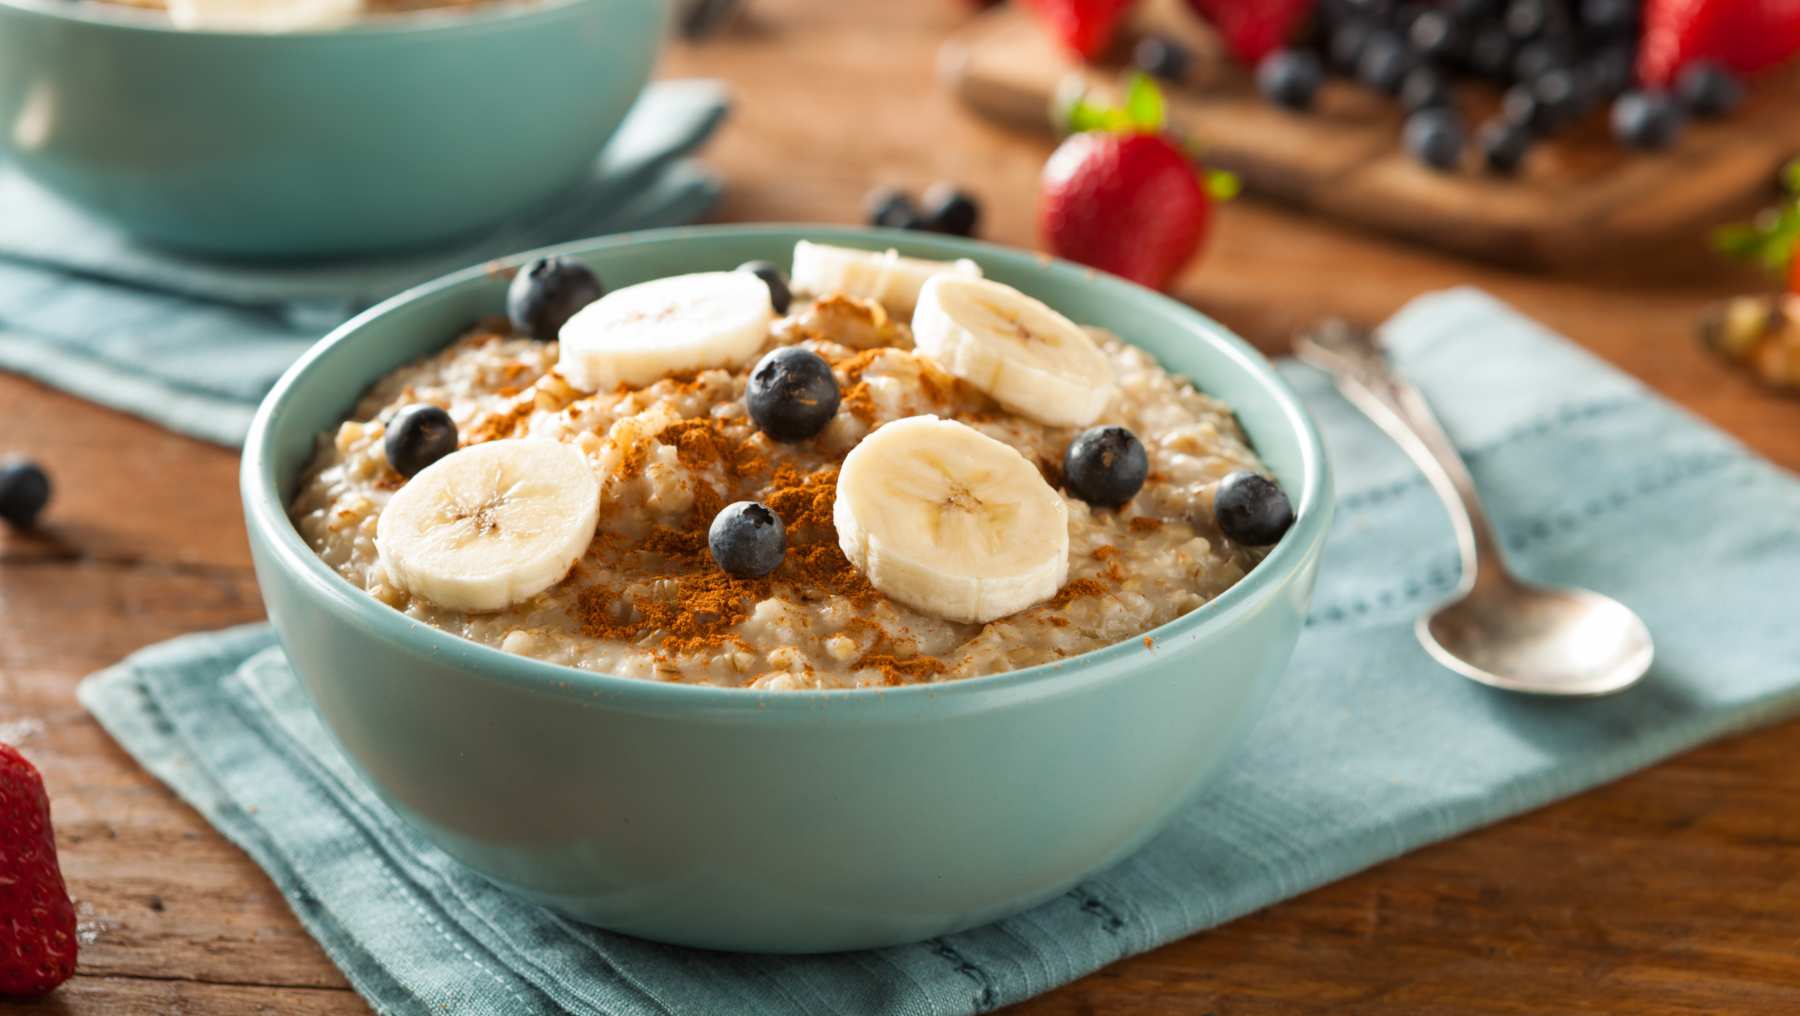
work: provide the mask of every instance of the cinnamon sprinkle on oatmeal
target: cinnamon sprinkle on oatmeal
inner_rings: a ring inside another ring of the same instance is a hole
[[[1148,533],[1157,531],[1162,527],[1163,523],[1161,519],[1150,516],[1134,516],[1128,522],[1129,529],[1135,533]]]
[[[1078,598],[1101,595],[1106,592],[1106,586],[1094,579],[1078,579],[1067,583],[1049,600],[1043,605],[1052,610],[1062,609]]]

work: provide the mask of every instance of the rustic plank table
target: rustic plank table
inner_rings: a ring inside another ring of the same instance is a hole
[[[1615,785],[1404,858],[1213,931],[1127,961],[1021,1007],[1031,1014],[1186,1012],[1199,1013],[1773,1013],[1800,1008],[1800,772],[1797,723],[1708,746]],[[2,1011],[40,1014],[347,1014],[367,1011],[257,868],[127,757],[74,702],[79,678],[155,640],[262,617],[235,497],[236,456],[8,376],[0,376],[0,448],[30,452],[52,470],[59,489],[42,538],[0,534],[0,737],[19,741],[45,773],[54,803],[61,855],[86,940],[79,975],[48,1000]],[[1047,142],[997,130],[966,115],[934,81],[934,46],[960,16],[958,4],[764,0],[726,37],[670,54],[665,74],[726,76],[737,85],[738,109],[710,155],[731,181],[719,219],[854,222],[870,185],[958,179],[984,198],[988,239],[1033,244],[1032,192]],[[1769,394],[1696,347],[1691,324],[1702,306],[1750,281],[1724,268],[1552,278],[1512,274],[1352,233],[1245,199],[1222,213],[1206,259],[1182,278],[1177,292],[1276,354],[1297,326],[1330,312],[1373,323],[1419,292],[1465,282],[1487,287],[1788,467],[1800,469],[1800,401]]]

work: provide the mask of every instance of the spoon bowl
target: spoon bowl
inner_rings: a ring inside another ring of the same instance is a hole
[[[1609,597],[1583,589],[1545,587],[1516,582],[1497,583],[1444,605],[1419,619],[1415,632],[1426,649],[1442,665],[1480,683],[1507,690],[1549,695],[1588,696],[1609,694],[1631,686],[1647,672],[1654,652],[1647,628],[1634,612]]]

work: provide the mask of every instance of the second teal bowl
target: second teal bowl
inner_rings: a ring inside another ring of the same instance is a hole
[[[177,31],[158,13],[66,0],[0,0],[0,149],[31,178],[76,205],[142,239],[186,252],[260,258],[298,258],[391,252],[424,247],[488,228],[573,186],[588,168],[647,80],[664,35],[668,0],[520,0],[467,11],[399,16],[333,31],[274,35]]]
[[[1319,435],[1293,394],[1257,352],[1187,306],[1110,276],[1017,251],[911,233],[807,227],[697,227],[557,247],[587,263],[612,287],[685,272],[726,269],[755,258],[786,263],[798,238],[946,259],[975,258],[991,276],[1040,297],[1078,321],[1110,328],[1234,407],[1259,453],[1297,503],[1296,524],[1246,579],[1199,609],[1140,638],[1055,664],[950,683],[889,689],[786,693],[664,684],[569,669],[471,643],[392,611],[335,574],[304,544],[284,510],[318,434],[332,430],[370,383],[399,365],[437,350],[472,321],[501,307],[505,282],[483,268],[463,272],[396,297],[332,333],[289,371],[259,409],[242,461],[241,485],[258,582],[289,659],[345,753],[390,807],[454,857],[525,898],[610,929],[677,944],[750,951],[830,951],[915,941],[988,922],[1052,897],[1138,848],[1206,786],[1244,735],[1285,667],[1302,627],[1330,515],[1330,479]]]

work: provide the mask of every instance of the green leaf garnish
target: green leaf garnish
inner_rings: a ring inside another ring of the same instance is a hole
[[[1071,75],[1058,84],[1053,96],[1051,114],[1054,126],[1063,134],[1099,131],[1114,133],[1161,133],[1166,123],[1166,106],[1162,95],[1152,78],[1138,73],[1130,79],[1123,106],[1114,106],[1093,101],[1080,75]]]
[[[1784,168],[1782,175],[1784,185],[1790,194],[1781,205],[1762,210],[1752,222],[1724,225],[1713,231],[1711,238],[1713,249],[1732,257],[1755,262],[1770,272],[1781,273],[1787,272],[1800,246],[1800,159]]]
[[[1225,170],[1208,169],[1203,172],[1204,186],[1210,197],[1216,201],[1229,201],[1241,194],[1242,186],[1241,180],[1234,174]]]
[[[1128,83],[1125,101],[1125,111],[1129,127],[1145,133],[1157,133],[1164,127],[1166,119],[1165,102],[1160,90],[1150,76],[1141,72],[1133,74]]]
[[[1789,194],[1800,196],[1800,158],[1796,158],[1785,165],[1781,174],[1782,185]]]

